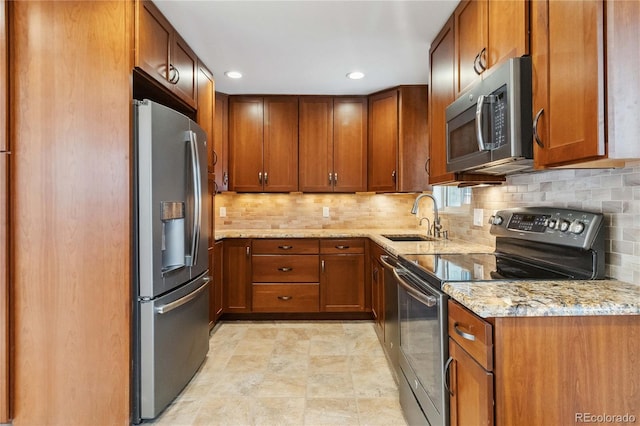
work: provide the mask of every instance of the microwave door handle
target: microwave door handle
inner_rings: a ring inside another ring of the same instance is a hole
[[[483,105],[485,101],[485,95],[480,95],[478,98],[476,108],[476,137],[478,145],[479,151],[484,151],[486,150],[483,136],[482,127]]]

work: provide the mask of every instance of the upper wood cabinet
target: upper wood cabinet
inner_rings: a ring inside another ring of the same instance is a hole
[[[207,136],[207,168],[209,173],[214,173],[214,168],[216,157],[214,150],[214,117],[215,111],[214,107],[215,87],[214,79],[210,71],[200,62],[198,63],[197,90],[197,122],[203,129]]]
[[[175,94],[190,107],[196,108],[197,59],[196,55],[151,1],[137,0],[135,10],[135,66]]]
[[[294,96],[266,96],[262,97],[244,96],[234,96],[229,99],[229,190],[241,192],[289,192],[298,190],[298,98]]]
[[[640,33],[640,6],[638,2],[600,1],[560,2],[532,1],[532,34],[534,137],[534,159],[536,168],[566,165],[577,167],[619,166],[624,163],[614,160],[640,157],[640,145],[636,141],[639,130],[637,101],[640,91],[637,75],[640,58],[637,43]]]
[[[462,0],[454,12],[456,72],[456,95],[461,94],[469,88],[484,71],[509,58],[525,55],[529,50],[529,2],[521,0]]]
[[[368,169],[368,190],[379,192],[408,192],[424,190],[428,183],[426,167],[428,156],[427,101],[427,85],[416,85],[414,86],[402,86],[369,96]]]
[[[302,96],[299,102],[299,181],[300,192],[347,192],[366,191],[367,165],[367,99],[363,97],[342,97]]]
[[[217,192],[228,191],[229,174],[228,165],[228,95],[216,91],[215,96],[214,129],[213,134],[214,165],[215,181]]]

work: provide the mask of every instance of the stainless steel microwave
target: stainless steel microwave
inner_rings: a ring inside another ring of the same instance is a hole
[[[446,108],[446,136],[447,172],[470,172],[497,175],[503,175],[530,170],[533,166],[532,105],[532,74],[531,57],[526,56],[510,59],[488,75]]]

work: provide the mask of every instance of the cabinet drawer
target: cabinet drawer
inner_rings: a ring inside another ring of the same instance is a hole
[[[252,258],[252,282],[319,282],[319,259],[318,255],[254,255]]]
[[[265,284],[253,284],[252,289],[253,302],[252,311],[255,312],[319,312],[319,283],[293,284]]]
[[[478,317],[470,311],[457,303],[449,300],[448,307],[448,336],[454,340],[482,366],[488,371],[493,371],[493,350],[492,325]]]
[[[319,244],[317,239],[253,239],[253,254],[317,254],[319,251]]]
[[[365,252],[365,239],[322,239],[320,242],[320,252],[323,254],[360,254]]]

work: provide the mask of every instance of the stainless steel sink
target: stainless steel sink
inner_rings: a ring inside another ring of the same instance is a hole
[[[410,242],[431,241],[436,241],[436,239],[432,237],[423,235],[415,234],[399,234],[397,235],[383,235],[381,236],[395,242]]]

